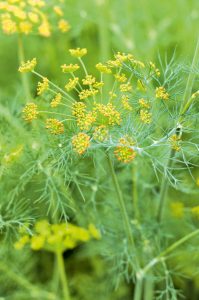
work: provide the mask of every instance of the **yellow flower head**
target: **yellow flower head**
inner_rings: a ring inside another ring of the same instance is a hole
[[[35,119],[37,119],[38,112],[37,107],[38,106],[34,103],[28,103],[24,108],[22,112],[23,112],[23,117],[26,121],[30,122]]]
[[[118,73],[114,75],[115,79],[119,82],[124,83],[127,81],[127,78],[125,74],[124,73],[120,74]]]
[[[77,135],[73,136],[72,140],[72,144],[74,151],[81,155],[89,148],[90,144],[90,137],[86,134],[82,132],[78,133]]]
[[[132,85],[129,83],[125,83],[127,84],[121,84],[120,87],[120,91],[123,92],[130,92],[132,89]]]
[[[92,75],[88,75],[83,79],[82,80],[83,85],[90,85],[94,84],[96,80],[95,77],[92,76]]]
[[[107,140],[108,138],[108,130],[106,126],[105,125],[101,125],[97,127],[96,127],[93,133],[93,136],[94,140],[99,141],[97,142],[102,142]]]
[[[125,95],[122,95],[121,100],[122,105],[125,110],[130,111],[132,110],[132,107],[129,103],[129,96]]]
[[[27,34],[31,33],[32,29],[32,24],[28,21],[22,21],[24,22],[20,22],[19,25],[19,30],[20,32],[26,34],[24,35],[29,35]]]
[[[44,20],[38,28],[38,31],[41,36],[48,37],[51,35],[51,30],[50,25],[46,19],[45,22]]]
[[[65,64],[61,66],[62,72],[65,73],[73,73],[74,72],[80,68],[79,65],[75,64],[73,64],[67,65]]]
[[[49,129],[50,133],[53,134],[62,134],[64,131],[64,127],[63,123],[56,119],[47,119],[46,122],[46,128]]]
[[[95,112],[90,112],[86,114],[85,114],[82,116],[77,118],[77,125],[80,129],[81,130],[89,130],[94,122],[96,121],[96,116]]]
[[[87,54],[87,50],[88,49],[84,48],[79,49],[81,48],[78,48],[74,49],[69,49],[69,51],[71,55],[71,56],[75,57],[80,58],[86,55]]]
[[[20,250],[23,249],[26,244],[28,244],[30,239],[28,235],[23,235],[16,243],[15,241],[14,247],[16,250]]]
[[[107,103],[109,104],[96,104],[95,109],[98,113],[100,117],[100,115],[104,117],[104,121],[108,123],[108,125],[120,125],[122,121],[120,112],[118,111],[117,110],[115,106],[111,103]]]
[[[45,243],[45,237],[42,235],[35,235],[37,236],[33,236],[31,239],[30,245],[32,250],[33,250],[37,251],[42,249]]]
[[[65,88],[67,91],[68,92],[76,88],[76,87],[78,83],[79,79],[80,78],[76,77],[73,79],[70,78],[69,81],[65,86]]]
[[[126,136],[124,137],[119,139],[119,146],[117,146],[114,152],[115,155],[118,160],[122,162],[127,163],[131,162],[136,157],[136,153],[134,149],[132,149],[132,147],[134,144],[133,140],[128,136]]]
[[[139,98],[139,103],[142,108],[150,109],[149,108],[151,107],[149,102],[143,98],[141,98],[140,100]]]
[[[167,93],[165,88],[163,87],[157,87],[156,90],[156,98],[164,100],[168,100],[169,98],[169,94]]]
[[[69,21],[67,21],[63,19],[61,19],[60,21],[59,19],[58,26],[59,30],[64,33],[68,32],[70,30],[70,26],[68,22]]]
[[[86,104],[82,102],[75,102],[73,105],[72,109],[72,113],[75,117],[80,118],[84,117],[86,110]]]
[[[96,69],[102,73],[109,74],[113,73],[112,72],[111,69],[107,67],[108,66],[101,64],[103,63],[100,63],[96,64]]]
[[[29,72],[33,71],[36,65],[37,65],[37,61],[36,58],[34,58],[30,61],[29,59],[27,62],[21,64],[18,70],[18,71],[22,73]]]
[[[89,98],[87,97],[95,96],[98,92],[98,90],[94,89],[90,90],[92,89],[86,89],[82,90],[79,94],[80,101],[81,100],[83,100]]]
[[[57,93],[55,97],[53,99],[50,104],[51,107],[53,108],[57,107],[60,103],[62,99],[62,95],[59,93]]]
[[[141,109],[140,112],[140,119],[143,123],[148,124],[150,124],[152,121],[151,116],[152,118],[152,114],[148,112],[149,111],[145,109]]]
[[[46,91],[47,89],[48,91],[49,85],[49,80],[47,78],[43,78],[43,81],[42,82],[38,82],[37,90],[37,94],[40,95]]]

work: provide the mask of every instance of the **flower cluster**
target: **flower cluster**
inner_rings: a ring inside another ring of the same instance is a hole
[[[22,112],[23,112],[23,117],[25,120],[26,121],[30,122],[35,119],[37,119],[38,112],[37,108],[38,108],[36,104],[34,103],[28,103],[24,108]]]
[[[135,159],[136,153],[132,147],[134,144],[134,142],[128,136],[119,139],[119,146],[117,146],[115,151],[114,152],[114,153],[118,160],[122,162],[127,163],[128,163]]]
[[[22,73],[30,72],[34,70],[35,66],[37,65],[37,61],[36,58],[34,58],[30,61],[29,59],[27,62],[23,62],[19,68],[18,71]]]
[[[100,62],[95,65],[96,69],[95,75],[89,73],[82,59],[88,53],[86,48],[69,49],[70,55],[77,61],[61,65],[61,70],[68,78],[64,88],[57,86],[46,78],[34,71],[34,61],[30,61],[20,67],[20,71],[29,70],[43,78],[43,81],[38,83],[37,94],[39,97],[44,91],[48,90],[48,94],[52,93],[53,97],[50,103],[50,108],[67,107],[67,112],[65,115],[63,110],[58,112],[54,111],[54,114],[63,115],[63,119],[59,120],[56,118],[47,119],[46,126],[50,133],[55,134],[64,134],[66,122],[70,122],[74,125],[70,129],[69,135],[75,129],[70,141],[73,151],[80,155],[86,153],[87,149],[98,146],[110,149],[118,160],[124,163],[129,163],[135,159],[140,148],[136,137],[131,136],[122,130],[126,124],[126,120],[131,119],[131,123],[142,128],[148,126],[153,122],[153,105],[160,105],[161,101],[157,101],[157,98],[163,100],[169,100],[169,95],[165,88],[161,86],[153,88],[151,84],[155,76],[160,76],[160,72],[152,62],[146,64],[136,59],[132,54],[116,53],[113,59],[103,63]],[[169,143],[174,150],[178,151],[179,141],[174,141],[174,137],[170,137]],[[112,86],[107,85],[106,76],[112,81]]]
[[[156,88],[156,98],[164,100],[168,100],[169,98],[169,94],[167,93],[165,88],[163,87],[160,87]]]
[[[36,223],[33,229],[33,234],[31,235],[26,232],[28,231],[24,229],[20,230],[20,237],[18,241],[16,241],[14,245],[15,249],[20,250],[24,248],[24,246],[29,245],[31,249],[37,251],[43,249],[47,251],[54,252],[58,251],[63,252],[66,250],[75,248],[80,244],[88,241],[92,239],[100,239],[101,237],[100,233],[96,227],[92,224],[89,225],[87,229],[77,226],[73,224],[69,223],[50,224],[47,220],[41,220]]]
[[[27,35],[33,33],[37,33],[42,36],[46,37],[50,36],[52,31],[51,18],[56,19],[56,28],[60,31],[64,33],[68,31],[70,27],[69,23],[64,19],[64,14],[62,9],[61,4],[57,5],[57,1],[54,1],[55,5],[48,5],[47,1],[41,0],[23,0],[25,1],[17,0],[8,0],[6,1],[0,1],[0,17],[1,27],[4,33],[9,35],[11,34],[18,33]]]
[[[50,133],[53,134],[62,134],[64,131],[64,127],[62,122],[56,119],[47,119],[46,122],[46,128],[49,129]]]

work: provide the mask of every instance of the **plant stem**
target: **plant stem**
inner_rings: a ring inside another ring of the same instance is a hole
[[[193,71],[194,66],[198,63],[199,59],[199,39],[198,39],[191,67],[191,70],[188,77],[187,84],[185,90],[182,104],[180,110],[180,115],[177,121],[175,134],[179,136],[179,127],[178,129],[179,123],[183,122],[184,115],[187,111],[191,105],[194,99],[191,98],[191,94],[195,77],[195,75]],[[165,206],[166,196],[167,198],[168,184],[168,179],[165,175],[162,180],[160,192],[160,198],[158,207],[157,212],[157,222],[161,222],[163,215],[163,210]],[[167,168],[171,167],[173,162],[173,158],[175,157],[175,151],[171,150],[167,163]]]
[[[121,213],[123,217],[124,227],[130,244],[133,252],[135,253],[135,268],[138,269],[139,265],[138,259],[137,259],[135,251],[135,244],[132,233],[130,224],[129,219],[125,205],[125,203],[123,197],[116,174],[110,157],[108,153],[107,155],[107,158],[110,171],[112,179],[115,189],[120,207]]]
[[[64,261],[63,256],[61,251],[57,251],[56,253],[58,268],[60,279],[62,285],[63,291],[64,300],[70,300],[71,298],[70,299],[70,294],[69,292],[67,278],[65,270]]]
[[[137,279],[134,293],[134,300],[141,300],[142,298],[143,281],[143,278],[141,277]]]
[[[168,188],[168,183],[169,183],[165,173],[163,180],[162,179],[162,183],[161,181],[160,196],[159,204],[157,212],[157,221],[160,222],[161,222],[163,214],[163,210],[165,205],[166,199]],[[168,160],[167,161],[166,169],[170,168],[171,167],[173,163],[172,159],[174,156],[176,151],[172,150],[171,149]]]
[[[26,100],[29,101],[31,100],[31,96],[29,84],[28,77],[26,73],[21,73],[21,75],[22,83],[25,94]],[[25,58],[24,51],[23,43],[21,35],[19,33],[18,38],[18,52],[19,64],[22,64],[20,63],[25,62]]]
[[[154,298],[153,292],[154,286],[153,277],[152,279],[152,275],[151,273],[151,277],[145,277],[144,282],[144,300],[153,300]]]
[[[135,163],[132,168],[132,192],[133,204],[135,217],[138,221],[139,220],[139,216],[140,216],[139,212],[138,203],[138,199],[137,182],[137,169]]]

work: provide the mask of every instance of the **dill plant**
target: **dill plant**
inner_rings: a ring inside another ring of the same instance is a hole
[[[166,280],[166,289],[160,292],[157,299],[177,299],[178,292],[174,288],[172,278],[166,262],[170,254],[190,239],[198,235],[198,228],[167,247],[163,237],[170,234],[164,227],[168,222],[163,219],[169,185],[177,190],[181,184],[181,178],[182,170],[188,170],[192,177],[192,170],[197,164],[198,144],[197,135],[189,140],[189,132],[196,133],[197,115],[196,105],[198,94],[197,89],[192,92],[195,76],[198,76],[197,68],[198,60],[198,45],[197,45],[192,65],[189,70],[182,65],[174,64],[174,58],[164,64],[160,59],[160,69],[153,62],[144,62],[136,59],[132,54],[116,53],[113,59],[106,62],[96,64],[96,76],[92,75],[84,63],[83,58],[87,53],[87,49],[83,48],[71,49],[69,54],[77,60],[68,65],[62,64],[61,69],[67,79],[64,87],[57,85],[36,70],[36,59],[24,63],[19,67],[20,72],[31,72],[40,78],[37,89],[37,97],[36,102],[28,103],[23,110],[23,117],[28,123],[37,121],[47,130],[52,150],[47,162],[54,168],[52,174],[62,172],[70,163],[74,164],[85,161],[92,157],[95,179],[87,178],[87,183],[93,190],[92,195],[96,195],[98,181],[104,181],[107,173],[111,176],[115,194],[118,200],[115,208],[119,207],[120,213],[112,211],[115,204],[114,197],[111,201],[113,207],[109,211],[113,214],[109,221],[103,217],[103,210],[97,213],[102,223],[102,254],[109,257],[111,261],[119,261],[113,269],[119,271],[117,281],[121,275],[125,275],[126,279],[135,281],[135,289],[134,300],[140,300],[143,296],[148,300],[154,297],[154,285]],[[148,195],[150,200],[150,211],[144,210],[149,204],[143,203],[139,181],[139,176],[144,174],[143,169],[155,171],[148,173],[162,182],[158,193],[151,182],[153,193]],[[128,180],[129,171],[132,177],[132,187],[133,201],[131,202],[126,189],[126,182],[122,183],[121,176],[117,179],[116,168],[122,168]],[[103,162],[103,170],[105,177],[99,179],[98,169],[101,158]],[[115,225],[115,220],[119,220],[122,218],[123,229]],[[83,200],[87,202],[83,192],[76,182],[79,191]],[[187,72],[189,72],[187,87],[183,90]],[[116,241],[120,235],[123,242],[120,246]],[[165,279],[158,279],[158,272],[165,275]],[[117,249],[113,250],[114,243],[118,244]],[[75,177],[71,173],[71,180],[75,181]],[[105,189],[110,188],[105,184]]]

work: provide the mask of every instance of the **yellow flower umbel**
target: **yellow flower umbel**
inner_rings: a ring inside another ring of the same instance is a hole
[[[147,111],[149,110],[145,110],[141,109],[140,112],[140,119],[143,123],[148,124],[150,124],[152,121],[151,116],[153,115]]]
[[[79,58],[80,58],[86,55],[87,53],[87,49],[85,48],[79,49],[81,48],[77,48],[75,49],[70,49],[69,51],[72,57],[73,56]]]
[[[72,144],[74,151],[81,155],[89,148],[90,144],[90,137],[85,133],[81,132],[77,134],[78,135],[73,136],[72,140]]]
[[[63,123],[56,119],[47,119],[46,122],[46,128],[49,129],[50,133],[53,134],[62,134],[64,131],[64,127]]]
[[[113,73],[112,72],[111,69],[107,67],[108,66],[101,64],[103,63],[100,63],[96,64],[96,69],[102,73],[109,74]]]
[[[105,125],[101,125],[99,126],[94,129],[93,136],[94,139],[99,142],[103,142],[107,140],[108,138],[108,130],[106,126]]]
[[[98,114],[99,118],[103,118],[104,122],[108,124],[109,125],[120,125],[122,121],[120,112],[118,111],[117,110],[115,106],[111,103],[106,104],[108,105],[100,104],[96,104],[96,105],[95,109]]]
[[[50,106],[53,108],[57,107],[61,102],[62,98],[62,95],[59,93],[58,92],[51,102]]]
[[[23,112],[23,117],[26,121],[30,122],[35,119],[37,119],[38,112],[37,108],[38,108],[36,104],[34,103],[28,103],[24,108],[22,112]]]
[[[87,76],[83,79],[82,80],[83,85],[93,85],[94,84],[96,80],[95,77],[94,77],[91,75],[85,75]]]
[[[37,93],[39,95],[40,95],[46,91],[47,89],[48,91],[49,85],[49,80],[47,78],[43,78],[43,81],[42,82],[38,82]]]
[[[76,71],[80,68],[78,64],[71,64],[67,65],[65,64],[61,66],[62,72],[65,73],[72,73]]]
[[[121,103],[122,103],[124,109],[128,111],[131,111],[132,109],[132,107],[129,103],[129,96],[125,95],[122,95],[121,99]]]
[[[78,83],[79,79],[80,78],[76,77],[73,79],[70,78],[69,81],[65,86],[65,88],[68,92],[76,88],[76,87]]]
[[[163,87],[157,87],[156,90],[156,98],[164,100],[168,100],[169,98],[169,94],[167,93],[165,88]]]
[[[59,30],[64,33],[68,32],[70,30],[70,26],[68,22],[69,21],[67,21],[63,19],[61,19],[60,21],[59,19],[58,26]]]
[[[92,239],[97,239],[98,241],[101,237],[101,235],[97,228],[93,224],[89,224],[88,229],[83,228],[70,223],[49,224],[47,220],[41,220],[36,223],[33,229],[33,234],[34,235],[30,236],[26,233],[22,235],[19,239],[14,245],[15,249],[20,250],[25,246],[29,245],[32,250],[37,251],[43,249],[47,251],[54,252],[56,253],[57,251],[61,253],[69,249],[72,249],[79,245],[79,244],[87,242]]]
[[[127,137],[124,137],[119,139],[119,146],[117,146],[114,152],[115,155],[118,160],[125,163],[129,163],[129,162],[133,161],[136,155],[136,153],[132,147],[134,144],[132,140]]]
[[[34,58],[30,61],[29,59],[28,61],[21,64],[18,70],[19,72],[24,73],[33,71],[36,65],[37,65],[37,61],[36,58]]]

